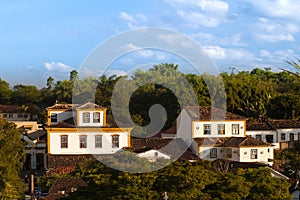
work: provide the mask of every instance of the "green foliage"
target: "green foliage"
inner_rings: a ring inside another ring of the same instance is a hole
[[[24,145],[21,140],[20,136],[14,124],[7,121],[1,117],[0,118],[0,176],[0,199],[18,199],[22,197],[24,192],[24,185],[22,181],[18,176],[20,171],[22,167],[22,163],[21,161],[25,159],[24,149]]]
[[[254,199],[291,199],[288,189],[290,185],[286,180],[282,179],[273,178],[269,170],[265,168],[245,169],[238,169],[237,172],[230,172],[224,173],[211,170],[210,162],[204,161],[192,163],[184,162],[175,162],[161,169],[147,173],[131,173],[118,171],[108,167],[101,163],[96,161],[89,160],[79,165],[76,171],[75,176],[83,178],[89,182],[89,186],[72,193],[69,199],[111,199],[115,200],[120,199],[162,199],[166,193],[169,199],[216,199],[239,199],[243,200]]]

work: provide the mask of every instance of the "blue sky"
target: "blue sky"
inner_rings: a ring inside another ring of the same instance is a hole
[[[79,70],[81,65],[95,47],[111,37],[123,32],[143,27],[155,27],[173,30],[184,34],[197,42],[217,65],[219,71],[230,71],[229,67],[234,67],[239,71],[252,69],[257,67],[261,68],[270,67],[275,71],[279,71],[279,68],[293,69],[284,61],[289,58],[299,57],[300,48],[299,44],[300,36],[300,19],[298,15],[300,8],[300,2],[288,0],[196,0],[154,0],[150,1],[134,0],[118,1],[114,0],[108,1],[51,0],[37,1],[0,1],[0,78],[9,82],[12,86],[16,84],[32,84],[41,87],[45,86],[47,77],[52,76],[56,80],[66,79],[72,69]],[[147,50],[119,60],[118,67],[110,68],[110,74],[126,74],[130,68],[135,67],[134,59],[144,60],[145,63],[153,62],[158,63],[163,62],[178,63],[182,71],[188,72],[177,59],[159,52]]]

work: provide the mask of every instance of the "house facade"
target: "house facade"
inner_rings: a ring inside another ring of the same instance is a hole
[[[107,123],[106,114],[107,109],[98,105],[89,102],[83,105],[69,104],[56,104],[53,106],[47,108],[48,121],[46,129],[47,131],[47,152],[50,163],[48,163],[48,167],[55,164],[55,156],[61,160],[65,158],[71,158],[76,160],[76,157],[84,159],[84,155],[96,155],[113,154],[125,147],[130,147],[130,133],[132,128],[128,127],[118,127],[110,123]]]
[[[178,118],[177,123],[178,137],[181,137],[186,143],[190,145],[191,150],[201,159],[208,160],[225,159],[240,162],[261,162],[271,164],[273,157],[273,148],[271,144],[251,137],[246,137],[246,118],[242,116],[211,107],[193,106],[191,107],[185,107]]]
[[[28,109],[19,106],[13,105],[0,105],[0,110],[2,117],[8,120],[9,121],[30,121],[35,120],[37,119],[37,115],[35,115],[27,111],[26,110]]]
[[[294,142],[299,142],[300,140],[300,121],[288,119],[283,119],[285,120],[271,120],[264,122],[260,123],[254,122],[247,123],[247,130],[246,134],[250,136],[254,137],[260,140],[273,144],[275,149],[283,149],[288,148],[294,145]]]

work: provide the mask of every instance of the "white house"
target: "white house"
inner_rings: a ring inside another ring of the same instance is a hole
[[[167,159],[169,159],[170,161],[171,157],[169,155],[165,154],[162,152],[158,150],[153,149],[140,153],[138,153],[137,156],[141,158],[145,158],[149,160],[151,162],[153,162],[160,158]]]
[[[106,154],[112,154],[124,147],[130,147],[130,137],[131,127],[117,127],[111,124],[107,124],[106,115],[106,108],[100,106],[89,102],[83,105],[67,104],[56,104],[53,106],[47,108],[48,116],[47,136],[48,148],[48,155],[80,155],[93,154],[97,155]]]
[[[184,107],[177,121],[177,136],[183,139],[190,147],[192,151],[202,159],[208,160],[225,159],[241,162],[259,162],[271,164],[273,157],[273,148],[271,144],[251,137],[246,137],[246,118],[223,110],[211,107],[193,106],[187,106],[189,107]]]
[[[300,121],[288,119],[283,119],[285,120],[270,120],[266,122],[260,122],[262,123],[254,122],[247,123],[247,128],[246,135],[248,135],[260,140],[273,144],[275,149],[283,149],[293,145],[293,142],[298,141],[300,141],[299,136],[300,138]]]

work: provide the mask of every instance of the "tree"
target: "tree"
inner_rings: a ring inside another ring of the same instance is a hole
[[[24,185],[22,181],[18,175],[22,167],[22,160],[24,160],[25,156],[24,144],[22,142],[18,131],[13,123],[9,123],[7,120],[0,117],[0,176],[0,199],[19,199],[23,196],[24,190]]]
[[[0,104],[9,104],[12,96],[12,91],[9,86],[9,85],[10,84],[5,81],[1,79],[0,80]]]
[[[13,88],[13,99],[14,99],[13,103],[20,105],[29,105],[34,104],[40,101],[40,95],[39,91],[36,86],[31,85],[25,86],[27,85],[18,84],[20,85],[15,85]]]

